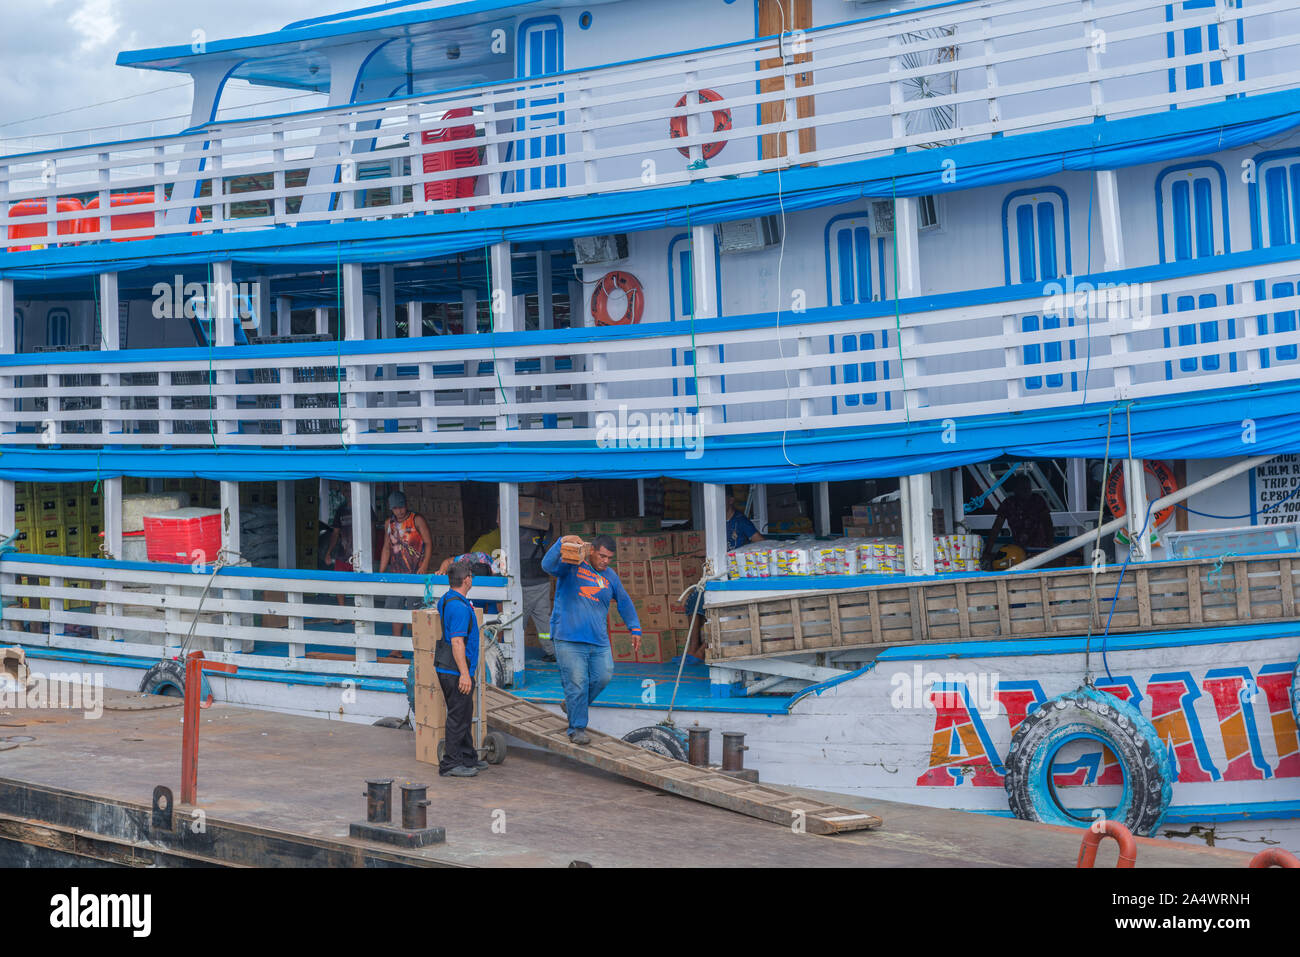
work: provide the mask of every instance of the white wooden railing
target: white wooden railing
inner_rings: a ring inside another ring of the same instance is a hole
[[[157,658],[176,655],[187,638],[194,615],[200,616],[186,650],[203,650],[208,657],[237,663],[242,667],[305,673],[402,678],[408,665],[375,660],[388,651],[411,651],[410,612],[382,608],[385,596],[425,597],[424,581],[414,577],[292,571],[232,566],[218,572],[200,610],[200,598],[213,570],[209,567],[82,560],[11,553],[0,559],[0,589],[5,603],[0,625],[3,642],[55,649]],[[474,599],[506,602],[506,587],[475,583]],[[287,644],[287,654],[258,653],[253,642]],[[307,657],[309,646],[323,646],[336,657]],[[407,625],[406,635],[391,635],[394,622]],[[447,590],[444,578],[436,589],[437,594]],[[345,595],[346,604],[337,604],[336,595]]]
[[[898,317],[889,302],[717,321],[657,323],[601,332],[588,329],[313,344],[0,356],[0,444],[27,446],[319,447],[577,441],[624,446],[639,412],[687,441],[774,431],[870,426],[1108,402],[1300,378],[1300,331],[1290,315],[1300,311],[1300,295],[1255,302],[1256,290],[1300,275],[1300,261],[1283,250],[1216,257],[1218,269],[1154,282],[1117,285],[1088,299],[1081,293],[986,301],[980,293],[942,297],[962,304],[929,309],[924,301],[902,301]],[[560,356],[559,371],[548,372],[544,359]],[[1194,312],[1178,312],[1179,301],[1199,303]],[[1156,268],[1118,275],[1155,274]]]
[[[834,26],[629,63],[345,108],[303,112],[257,120],[217,123],[187,134],[0,157],[0,249],[416,215],[430,212],[661,187],[730,175],[748,175],[797,165],[830,164],[926,148],[1208,103],[1296,86],[1300,29],[1293,0],[1254,0],[1187,10],[1160,0],[991,0]],[[472,109],[475,136],[449,145],[481,147],[481,164],[469,170],[424,173],[422,132],[442,128],[446,110]],[[154,225],[110,230],[107,218],[71,208],[59,214],[51,200],[96,201],[103,212],[115,194],[137,194],[130,214],[154,215]],[[475,199],[426,200],[425,184],[477,176]],[[700,103],[701,88],[721,93],[732,124],[727,132],[713,132],[713,103]],[[675,116],[687,116],[687,136],[671,139],[668,126]],[[553,137],[560,155],[529,149],[530,141]],[[1180,38],[1198,32],[1204,39],[1200,51],[1187,54]],[[704,146],[725,143],[722,152],[703,163]],[[548,106],[529,105],[544,88]]]

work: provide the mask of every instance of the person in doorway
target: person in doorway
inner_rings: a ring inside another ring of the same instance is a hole
[[[1010,526],[1013,543],[1023,549],[1027,555],[1042,551],[1051,547],[1054,537],[1054,529],[1050,507],[1044,498],[1034,491],[1028,477],[1019,473],[1006,482],[1008,495],[998,510],[992,527],[986,539],[982,563],[986,569],[992,567],[996,541],[1004,525]]]
[[[734,550],[748,543],[762,541],[763,537],[750,519],[741,510],[737,509],[735,499],[733,495],[728,494],[726,500],[727,516],[726,520],[727,542],[728,550]]]
[[[578,535],[568,535],[554,542],[541,561],[542,568],[556,579],[555,603],[552,638],[565,695],[564,709],[568,718],[568,736],[573,743],[586,746],[591,740],[587,730],[589,707],[613,676],[613,659],[607,627],[610,600],[614,600],[631,635],[635,652],[640,650],[641,626],[633,603],[611,564],[615,557],[615,542],[607,535],[598,536],[590,546],[581,564],[567,564],[561,560],[561,548],[564,542],[582,542]]]
[[[473,777],[488,765],[479,760],[473,743],[472,726],[474,711],[474,676],[477,672],[479,652],[479,633],[476,613],[467,596],[473,584],[473,573],[465,563],[456,563],[448,569],[449,589],[438,602],[437,609],[442,624],[442,638],[438,641],[434,664],[446,706],[446,720],[443,755],[439,764],[440,776]]]
[[[389,493],[388,502],[391,514],[385,523],[383,549],[380,556],[379,573],[427,576],[431,559],[429,527],[424,517],[408,510],[406,495],[400,490]],[[410,611],[418,606],[420,600],[413,596],[391,595],[386,597],[384,607],[388,609]],[[394,623],[393,635],[405,634],[405,624]]]
[[[325,556],[328,567],[333,571],[349,573],[354,570],[353,557],[354,545],[352,529],[352,515],[344,510],[338,517],[338,524],[333,528]],[[343,607],[346,603],[346,597],[341,591],[337,596],[337,604]],[[334,624],[344,624],[343,619],[335,619]]]
[[[524,620],[531,620],[536,630],[544,662],[556,662],[551,632],[551,621],[553,608],[551,580],[543,569],[541,562],[546,553],[552,529],[539,530],[520,526],[519,539],[520,575]],[[468,556],[486,555],[491,557],[491,567],[500,574],[505,574],[501,553],[500,511],[498,507],[497,516],[498,527],[477,538]],[[447,559],[439,570],[439,574],[445,574],[445,568],[458,559]]]

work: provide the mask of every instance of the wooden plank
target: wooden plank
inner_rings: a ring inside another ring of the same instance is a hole
[[[1150,585],[1147,568],[1138,568],[1136,578],[1136,587],[1138,611],[1138,619],[1141,627],[1148,628],[1152,625],[1152,619]]]
[[[754,604],[749,607],[749,622],[751,634],[751,653],[758,655],[763,653],[763,640],[758,605]]]
[[[1187,591],[1189,615],[1189,624],[1199,624],[1204,621],[1200,585],[1200,571],[1198,566],[1190,566],[1184,571],[1187,583]]]
[[[1042,627],[1042,631],[1049,634],[1053,632],[1053,626],[1051,614],[1051,601],[1049,595],[1049,580],[1047,576],[1041,576],[1039,579],[1039,587],[1041,607]]]
[[[1010,612],[1007,583],[1005,579],[999,579],[997,583],[997,603],[999,619],[1000,634],[1010,637],[1011,633]]]
[[[833,593],[829,598],[828,606],[831,634],[831,647],[840,647],[843,643],[843,636],[840,617],[839,596]]]
[[[1236,591],[1236,604],[1237,618],[1243,622],[1249,621],[1251,617],[1251,600],[1247,562],[1239,559],[1232,562],[1233,573],[1233,580]]]
[[[1292,559],[1282,559],[1279,563],[1279,572],[1283,618],[1290,618],[1296,616],[1295,589],[1292,574]]]
[[[591,746],[579,746],[570,742],[565,731],[567,725],[550,711],[494,687],[483,687],[484,705],[488,725],[556,754],[668,792],[787,827],[801,814],[807,833],[828,834],[875,828],[883,823],[879,816],[806,799],[773,787],[755,785],[710,769],[696,768],[590,729]],[[535,718],[544,715],[555,719],[556,730],[539,731],[540,721],[519,719],[521,711]]]
[[[869,602],[870,606],[869,615],[871,626],[871,631],[873,643],[881,643],[881,633],[879,599],[878,591],[872,590],[869,595]]]
[[[789,603],[792,620],[794,649],[798,650],[802,650],[804,646],[800,599],[794,597]]]

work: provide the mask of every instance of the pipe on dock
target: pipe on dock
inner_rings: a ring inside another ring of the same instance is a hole
[[[707,767],[709,763],[711,728],[691,727],[688,731],[688,763],[693,766],[700,767]]]
[[[407,830],[423,830],[427,828],[427,809],[430,803],[427,797],[427,786],[404,783],[400,786],[402,793],[402,827]]]
[[[392,792],[393,778],[385,779],[367,779],[367,823],[390,823],[392,816]]]
[[[738,732],[723,732],[722,770],[728,772],[744,770],[744,753],[749,748],[744,744],[745,734]]]

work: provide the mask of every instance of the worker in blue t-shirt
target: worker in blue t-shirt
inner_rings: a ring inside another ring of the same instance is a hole
[[[589,707],[613,676],[613,660],[607,628],[610,599],[616,602],[621,616],[632,636],[634,650],[640,651],[641,627],[634,605],[617,574],[610,566],[615,556],[615,543],[609,536],[599,535],[591,545],[584,561],[576,566],[561,561],[561,545],[566,542],[582,542],[577,535],[568,535],[553,543],[542,560],[542,569],[556,578],[552,638],[565,696],[569,738],[574,744],[587,745],[591,740],[587,730]]]
[[[473,582],[473,575],[467,562],[452,564],[447,573],[450,587],[436,605],[441,620],[442,638],[438,643],[434,662],[446,705],[444,753],[439,765],[440,776],[473,777],[488,764],[478,759],[471,733],[474,705],[474,681],[480,652],[478,624],[475,610],[467,597]]]
[[[744,512],[736,508],[735,497],[729,494],[726,499],[727,511],[726,529],[728,550],[734,550],[750,542],[762,541],[763,537]]]

